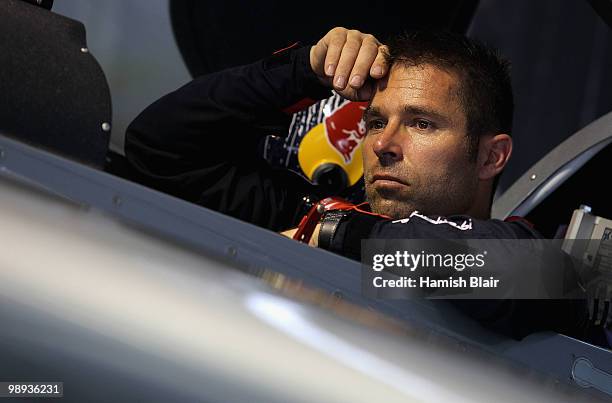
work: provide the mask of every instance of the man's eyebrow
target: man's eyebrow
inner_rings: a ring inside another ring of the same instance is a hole
[[[403,115],[418,115],[427,116],[443,124],[451,124],[450,119],[446,116],[434,110],[425,107],[410,105],[408,105],[403,108]],[[376,118],[384,116],[378,107],[369,106],[364,110],[363,117],[364,121],[371,118]]]
[[[374,117],[378,117],[382,116],[382,114],[379,109],[380,108],[374,107],[373,108],[370,104],[364,111],[363,116],[363,120],[367,120],[369,118]]]
[[[441,121],[443,123],[450,123],[450,119],[446,116],[434,110],[424,107],[408,105],[403,108],[403,114],[416,115],[421,115],[428,116],[435,120]]]

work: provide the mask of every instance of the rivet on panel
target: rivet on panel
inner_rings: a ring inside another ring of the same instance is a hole
[[[536,179],[537,175],[536,177],[536,174],[532,174],[530,177],[530,181],[531,179],[532,181]]]
[[[106,132],[110,131],[111,127],[111,125],[109,123],[105,122],[103,123],[102,124],[102,130]]]
[[[89,52],[88,48],[84,47],[83,47],[79,50],[83,53],[87,53]]]

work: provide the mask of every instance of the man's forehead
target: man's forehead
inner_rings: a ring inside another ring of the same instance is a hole
[[[406,65],[397,63],[392,66],[388,76],[378,82],[377,90],[371,102],[372,107],[378,109],[416,103],[431,107],[459,107],[458,90],[458,80],[455,74],[431,64]]]

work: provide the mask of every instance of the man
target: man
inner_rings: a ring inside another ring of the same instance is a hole
[[[332,31],[311,49],[310,59],[313,69],[324,83],[326,79],[333,81],[335,89],[348,99],[372,99],[364,117],[367,129],[363,151],[366,192],[372,211],[396,219],[408,217],[415,211],[428,215],[455,216],[460,214],[483,219],[490,218],[490,207],[495,179],[506,165],[512,151],[512,141],[509,135],[512,121],[512,92],[506,64],[491,51],[462,37],[440,33],[417,33],[399,38],[391,46],[392,53],[386,57],[380,50],[373,63],[375,40],[370,44],[367,37],[363,39],[359,54],[354,49],[360,41],[343,30]],[[386,64],[391,66],[390,74],[374,86],[361,87],[364,71],[368,66],[374,78],[376,69],[386,69]],[[336,252],[346,251],[349,245],[331,245]],[[320,225],[311,239],[311,245],[317,245]],[[334,71],[323,71],[336,63],[341,65]],[[354,57],[353,72],[342,66],[350,65]],[[334,80],[328,79],[325,73],[334,75]],[[344,80],[350,71],[350,80]]]
[[[330,87],[348,99],[371,101],[364,117],[368,129],[363,145],[365,192],[373,214],[345,211],[326,214],[318,225],[309,243],[356,259],[360,258],[361,240],[369,238],[401,239],[406,238],[494,238],[498,239],[539,238],[538,234],[523,222],[506,222],[488,219],[495,181],[512,153],[512,141],[509,135],[512,118],[512,93],[506,64],[491,51],[465,38],[448,34],[416,33],[399,38],[386,49],[373,36],[342,28],[334,28],[313,47],[282,51],[263,61],[201,77],[152,104],[129,126],[126,138],[126,155],[143,183],[202,205],[273,230],[285,230],[297,224],[295,213],[306,194],[322,199],[317,189],[297,174],[270,167],[256,151],[261,140],[268,134],[285,135],[294,110],[330,95]],[[539,301],[535,304],[506,300],[493,303],[458,304],[474,318],[506,334],[519,338],[536,329],[552,329],[572,333],[582,326],[586,311],[583,303]]]

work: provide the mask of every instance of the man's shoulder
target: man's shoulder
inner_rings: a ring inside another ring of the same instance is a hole
[[[538,232],[534,225],[522,217],[513,216],[503,220],[495,219],[477,220],[483,228],[491,232],[491,238],[506,239],[540,239],[544,238],[542,234]]]
[[[436,237],[487,239],[540,239],[544,237],[535,229],[531,223],[519,217],[513,217],[507,220],[491,219],[477,219],[469,216],[463,215],[439,216],[422,214],[416,211],[406,218],[390,221],[385,227],[395,227],[398,231],[402,227],[410,227],[411,231],[416,235]]]

